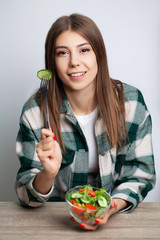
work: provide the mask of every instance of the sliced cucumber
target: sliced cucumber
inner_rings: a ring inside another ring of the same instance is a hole
[[[71,198],[75,199],[76,198],[81,198],[82,196],[83,195],[77,192],[73,193],[72,192]]]
[[[51,71],[46,69],[43,69],[39,71],[38,70],[37,75],[40,80],[44,80],[47,81],[51,79],[52,77],[52,72]]]
[[[88,197],[84,195],[83,197],[82,195],[81,201],[84,203],[90,203],[90,198],[88,198]]]
[[[104,208],[107,207],[107,199],[106,201],[105,197],[101,196],[98,198],[98,202],[99,206]]]

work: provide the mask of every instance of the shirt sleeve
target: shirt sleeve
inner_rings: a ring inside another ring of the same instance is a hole
[[[132,119],[132,123],[128,123],[129,128],[128,135],[127,143],[124,149],[121,149],[118,155],[116,168],[119,169],[119,176],[115,183],[115,187],[112,193],[112,198],[120,198],[128,201],[128,208],[121,210],[124,212],[128,212],[133,210],[146,196],[150,190],[154,188],[155,182],[155,172],[153,151],[152,144],[152,124],[151,117],[144,102],[143,96],[139,93],[138,99],[137,103],[134,102],[135,109],[134,116]]]
[[[16,142],[16,152],[18,156],[21,165],[17,173],[16,179],[15,182],[15,190],[19,200],[22,205],[25,206],[38,207],[42,205],[48,200],[52,193],[53,189],[53,186],[51,189],[48,194],[45,195],[41,194],[34,189],[33,184],[34,179],[38,173],[42,170],[42,166],[40,161],[38,158],[36,151],[36,145],[38,142],[40,138],[40,129],[37,128],[41,125],[35,126],[33,116],[32,112],[36,112],[37,107],[34,111],[27,110],[27,113],[23,114],[21,118],[20,119],[20,126]],[[35,121],[36,125],[38,121]]]

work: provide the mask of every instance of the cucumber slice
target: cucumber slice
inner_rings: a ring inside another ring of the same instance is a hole
[[[90,203],[90,199],[86,198],[88,197],[84,195],[83,197],[82,195],[81,201],[84,203]]]
[[[105,197],[101,196],[98,198],[98,202],[99,206],[104,208],[107,207],[107,199],[106,201]]]
[[[52,77],[52,72],[51,71],[46,69],[43,69],[39,71],[38,70],[37,75],[40,80],[44,80],[47,81],[51,79]]]
[[[77,192],[73,193],[72,192],[71,198],[75,199],[76,198],[81,198],[82,196],[83,195]]]

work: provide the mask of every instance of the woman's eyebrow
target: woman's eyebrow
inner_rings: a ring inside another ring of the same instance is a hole
[[[78,43],[77,47],[85,46],[86,45],[91,45],[87,42],[79,44]],[[69,47],[65,46],[58,46],[54,48],[56,49],[63,48],[67,49]]]
[[[68,47],[64,46],[58,46],[54,48],[56,49],[54,50],[61,48],[65,48],[66,49]]]
[[[79,47],[86,45],[91,45],[87,42],[83,43],[76,46]]]

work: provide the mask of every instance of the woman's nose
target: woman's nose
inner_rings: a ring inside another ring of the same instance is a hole
[[[77,53],[72,53],[70,56],[70,66],[73,67],[81,65],[80,64],[80,60]]]

